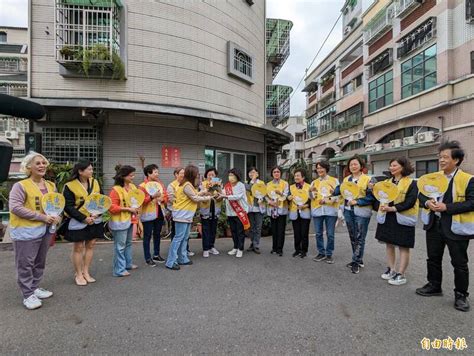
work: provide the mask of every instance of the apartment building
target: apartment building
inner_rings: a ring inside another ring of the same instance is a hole
[[[298,161],[305,158],[305,147],[306,125],[306,120],[304,116],[292,116],[282,121],[277,127],[291,134],[293,138],[291,142],[283,146],[281,150],[281,154],[278,157],[278,165],[285,169],[289,168],[293,164]]]

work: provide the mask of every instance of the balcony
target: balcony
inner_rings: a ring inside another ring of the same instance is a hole
[[[12,83],[6,82],[2,82],[4,83],[0,83],[0,94],[4,94],[17,97],[26,97],[27,95],[27,84]]]
[[[403,18],[406,16],[416,8],[422,4],[423,0],[398,0],[395,4],[395,17],[399,18]]]
[[[266,19],[266,43],[267,61],[272,64],[272,75],[274,79],[287,59],[290,53],[290,31],[293,25],[291,21],[279,19]]]
[[[406,36],[402,38],[398,44],[397,51],[397,58],[399,59],[406,56],[418,48],[422,47],[425,43],[436,37],[437,31],[436,21],[436,17],[431,17],[425,22],[416,28],[412,31]]]
[[[393,3],[380,11],[368,22],[364,29],[364,44],[369,45],[373,43],[384,34],[392,27],[392,20],[394,16],[394,8]]]
[[[56,61],[68,70],[81,74],[86,77],[106,77],[114,79],[125,79],[125,68],[120,56],[120,12],[122,5],[119,0],[99,0],[95,1],[81,0],[56,0],[55,7],[55,51]],[[66,76],[70,73],[64,71],[60,73]]]
[[[271,121],[274,126],[276,126],[281,122],[289,118],[290,112],[290,95],[293,89],[289,86],[277,85],[267,85],[266,94],[266,118]]]
[[[335,126],[337,131],[341,131],[346,130],[352,127],[357,126],[363,123],[363,103],[360,103],[343,112],[338,115],[335,120],[336,122]]]
[[[2,57],[4,58],[0,58],[0,72],[5,73],[23,73],[27,71],[27,63],[26,59],[21,59],[17,57]]]

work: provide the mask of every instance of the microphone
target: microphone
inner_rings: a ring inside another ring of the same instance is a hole
[[[44,117],[46,113],[44,109],[41,105],[28,100],[4,94],[0,94],[0,114],[8,115],[16,117],[23,118],[31,120],[36,121]]]

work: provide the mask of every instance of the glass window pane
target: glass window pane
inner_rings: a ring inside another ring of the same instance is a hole
[[[393,78],[393,73],[394,72],[390,71],[386,73],[385,76],[385,81]]]
[[[408,70],[412,67],[411,63],[411,59],[407,61],[403,63],[402,63],[401,67],[401,71],[403,72]]]
[[[205,168],[206,170],[212,167],[214,167],[215,163],[214,158],[214,150],[210,149],[205,149]]]
[[[384,86],[382,85],[378,87],[377,88],[377,97],[380,97],[384,95]]]
[[[245,154],[241,154],[235,153],[233,155],[233,168],[235,168],[239,170],[243,176],[242,179],[245,180],[246,173],[246,169]]]
[[[374,89],[370,91],[369,94],[369,99],[370,101],[375,100],[376,96],[376,89]]]
[[[436,72],[425,77],[425,79],[424,86],[425,90],[433,87],[436,86],[437,83]]]
[[[409,84],[403,87],[402,88],[402,98],[405,98],[411,96],[411,84]]]
[[[436,45],[435,45],[431,47],[426,50],[425,51],[425,58],[433,56],[436,56]]]
[[[230,168],[231,163],[231,154],[227,152],[223,152],[217,151],[216,154],[216,163],[217,161],[216,167],[219,173],[219,177],[224,181],[227,182],[227,176],[228,170],[232,169]]]
[[[391,93],[385,96],[385,106],[390,105],[393,103],[393,94]]]
[[[423,61],[423,53],[421,53],[417,55],[412,58],[412,62],[413,66],[415,66]]]
[[[436,160],[431,160],[433,161],[428,161],[427,172],[427,173],[431,173],[439,171],[438,170],[438,161]]]
[[[423,68],[423,64],[421,62],[420,64],[414,67],[413,70],[413,81],[414,81],[418,80],[422,78],[424,74]]]
[[[422,91],[423,89],[423,80],[418,80],[420,81],[413,82],[412,86],[412,90],[413,94],[416,94]]]
[[[402,73],[402,85],[406,85],[405,84],[411,83],[412,79],[411,75],[411,71],[407,71],[407,72]]]
[[[247,155],[247,160],[246,165],[247,170],[245,180],[249,179],[248,178],[248,173],[251,167],[257,167],[257,159],[256,155]],[[301,140],[302,142],[302,139]]]
[[[376,101],[373,101],[369,103],[369,112],[372,112],[376,110]]]
[[[390,80],[386,82],[385,87],[385,94],[393,92],[393,80]]]
[[[371,81],[369,84],[369,90],[372,89],[374,89],[376,85],[376,81],[374,80],[375,81]]]
[[[435,72],[437,68],[436,67],[437,64],[435,63],[437,62],[436,57],[433,57],[429,59],[425,62],[425,75],[426,75],[430,73]]]
[[[377,81],[377,86],[378,86],[384,83],[385,79],[384,81],[384,76],[379,76],[381,77],[377,78],[376,83]]]

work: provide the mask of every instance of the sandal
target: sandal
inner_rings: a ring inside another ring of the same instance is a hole
[[[78,280],[78,276],[75,276],[75,284],[78,286],[85,286],[87,285],[87,281],[86,279],[82,280],[84,281]]]
[[[83,274],[84,279],[88,282],[86,283],[92,283],[96,282],[96,279],[95,279],[89,275],[87,275]]]

